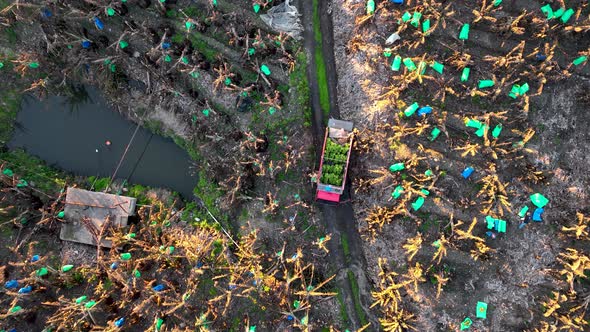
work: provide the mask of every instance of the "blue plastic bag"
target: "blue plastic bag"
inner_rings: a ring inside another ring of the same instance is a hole
[[[8,289],[14,289],[18,287],[18,281],[16,280],[10,280],[6,282],[5,281],[4,287]]]
[[[125,321],[126,320],[122,317],[120,318],[114,322],[114,324],[115,326],[120,328],[121,327],[122,327]]]
[[[93,19],[96,27],[97,29],[102,30],[104,29],[104,25],[102,21],[97,17],[95,16]]]
[[[432,112],[432,107],[428,106],[423,106],[425,107],[421,107],[417,112],[419,116],[423,116],[428,114]]]
[[[468,167],[464,169],[462,173],[461,172],[462,177],[466,179],[470,177],[474,171],[474,169],[472,167]]]
[[[25,286],[27,287],[20,288],[18,292],[20,294],[27,294],[31,292],[32,291],[32,287],[30,286]]]
[[[81,42],[81,46],[85,49],[86,49],[90,48],[91,44],[91,42],[86,40],[85,40]]]
[[[541,215],[543,214],[544,210],[543,208],[536,208],[533,214],[532,220],[538,222],[542,222],[542,218]]]

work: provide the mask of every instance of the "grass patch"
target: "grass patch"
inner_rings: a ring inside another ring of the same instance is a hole
[[[330,103],[327,76],[323,54],[322,41],[322,35],[320,27],[319,4],[319,0],[313,0],[313,16],[314,36],[316,44],[315,47],[314,56],[316,63],[316,69],[320,101],[320,105],[325,119],[330,115]]]
[[[12,169],[15,173],[32,185],[36,188],[48,194],[56,193],[63,189],[66,183],[67,175],[64,173],[49,167],[45,162],[40,159],[30,155],[20,149],[16,150],[0,153],[0,160],[8,162],[8,168]]]
[[[189,35],[189,39],[193,47],[201,53],[202,53],[206,60],[210,62],[214,62],[216,58],[218,52],[214,49],[206,42],[201,38],[201,33],[194,32]]]
[[[173,140],[175,143],[177,145],[184,149],[188,153],[192,160],[197,161],[203,160],[198,150],[196,149],[194,144],[190,144],[189,142],[182,138],[178,136],[173,136]]]
[[[16,45],[18,38],[16,33],[12,27],[9,27],[4,30],[4,35],[10,46],[15,45]]]
[[[349,325],[349,318],[347,314],[343,299],[342,297],[341,290],[338,290],[337,293],[337,299],[340,305],[340,311],[339,309],[340,316],[343,326],[345,326]]]
[[[346,235],[347,234],[341,234],[341,244],[346,261],[349,262],[350,258],[350,251],[348,239]]]
[[[0,144],[6,144],[9,140],[12,134],[14,128],[14,124],[18,111],[20,105],[21,97],[17,90],[7,90],[9,89],[0,92]]]
[[[92,187],[94,191],[99,192],[105,190],[108,185],[110,181],[110,178],[106,177],[100,178],[98,178],[94,176],[89,176],[88,179],[89,185],[94,187]]]
[[[304,127],[311,127],[312,117],[311,109],[309,104],[310,96],[309,98],[310,92],[306,69],[307,67],[307,58],[305,52],[300,51],[296,56],[296,65],[289,77],[290,86],[294,88],[296,98],[289,101],[295,104],[295,107],[299,108],[303,111],[304,121]]]
[[[349,270],[347,273],[348,279],[349,280],[352,291],[353,299],[354,303],[355,311],[361,323],[361,325],[365,325],[367,324],[367,320],[363,309],[360,303],[360,294],[359,287],[353,272]]]
[[[184,35],[180,33],[177,33],[171,37],[171,40],[173,43],[180,44],[185,40],[185,36]]]

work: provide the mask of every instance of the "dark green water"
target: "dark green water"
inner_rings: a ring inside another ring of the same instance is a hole
[[[49,96],[41,101],[31,96],[24,97],[17,119],[15,132],[8,145],[9,149],[22,148],[29,153],[42,159],[51,165],[78,175],[108,177],[112,176],[137,125],[111,109],[98,91],[90,86],[77,91],[76,98],[57,96]],[[175,144],[171,139],[155,135],[147,129],[139,128],[117,173],[117,179],[125,179],[129,182],[148,186],[168,188],[178,192],[188,199],[192,198],[192,191],[197,182],[197,177],[192,171],[192,161],[186,152]],[[105,144],[106,140],[111,142],[110,147]]]

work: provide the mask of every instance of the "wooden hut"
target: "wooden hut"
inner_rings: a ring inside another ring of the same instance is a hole
[[[129,216],[133,215],[136,207],[136,198],[90,191],[71,187],[67,189],[66,202],[64,212],[64,217],[65,221],[62,225],[60,235],[61,240],[77,242],[92,245],[97,245],[97,239],[101,238],[100,243],[101,246],[110,248],[112,245],[111,241],[104,239],[110,235],[113,228],[123,227],[127,226]]]

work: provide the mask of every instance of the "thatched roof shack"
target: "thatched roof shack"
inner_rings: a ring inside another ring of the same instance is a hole
[[[97,239],[102,230],[101,242],[101,246],[107,247],[111,247],[112,243],[104,238],[110,235],[110,229],[113,227],[123,227],[127,226],[129,216],[133,215],[136,207],[136,198],[110,194],[89,191],[71,187],[67,189],[66,202],[64,212],[65,221],[62,225],[60,236],[62,240],[77,242],[93,245],[97,245]]]

